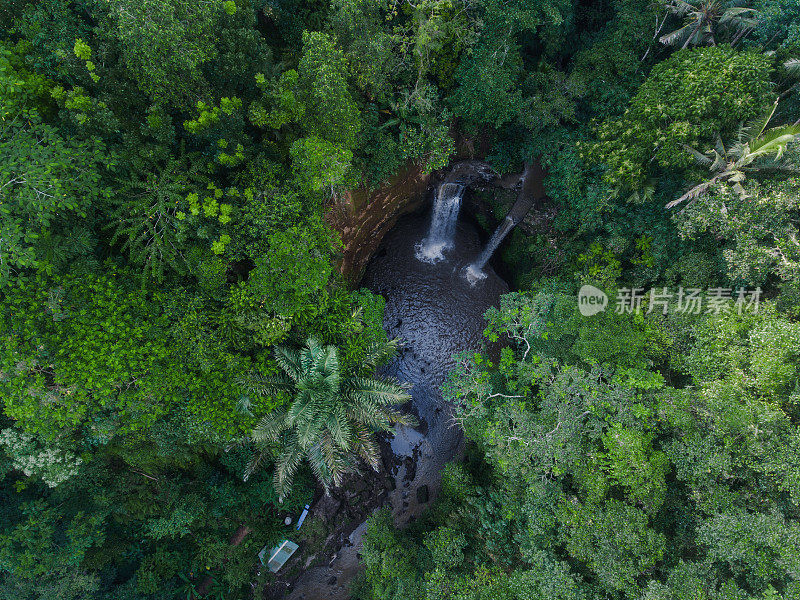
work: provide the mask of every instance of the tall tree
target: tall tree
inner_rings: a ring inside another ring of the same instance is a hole
[[[275,357],[283,373],[274,377],[255,374],[243,381],[243,385],[257,395],[288,393],[293,396],[288,405],[263,417],[250,436],[257,449],[244,474],[245,479],[249,478],[269,456],[275,456],[274,485],[280,497],[285,497],[291,489],[296,471],[304,458],[326,491],[341,484],[344,474],[354,471],[359,458],[378,471],[379,451],[373,437],[373,431],[391,431],[394,424],[413,425],[414,419],[393,407],[409,402],[408,387],[390,379],[364,376],[392,357],[396,350],[396,342],[378,342],[366,354],[361,369],[354,373],[342,373],[337,347],[321,345],[315,338],[309,338],[302,349],[276,347]]]
[[[761,171],[799,173],[800,168],[780,162],[789,144],[800,136],[800,124],[786,125],[767,129],[778,106],[777,100],[766,114],[746,124],[740,125],[737,138],[731,143],[725,144],[719,137],[714,149],[703,153],[691,147],[687,148],[699,164],[708,168],[712,175],[707,181],[694,186],[681,196],[667,204],[665,208],[672,208],[685,201],[691,201],[706,193],[712,186],[718,183],[730,182],[737,193],[745,196],[745,191],[741,184],[748,173]]]
[[[753,8],[737,5],[721,0],[669,0],[666,4],[667,11],[677,17],[683,19],[683,26],[658,38],[661,43],[686,48],[691,45],[716,45],[720,34],[727,33],[727,41],[734,45],[757,25],[757,11]]]
[[[584,146],[586,159],[608,167],[603,179],[609,186],[621,192],[641,190],[648,179],[659,175],[660,170],[681,171],[693,166],[693,157],[685,148],[712,145],[719,134],[724,138],[735,134],[741,122],[751,120],[764,112],[775,98],[770,77],[772,62],[770,58],[754,51],[738,52],[729,47],[721,46],[680,51],[656,66],[634,96],[621,117],[608,119],[597,129],[598,142]]]

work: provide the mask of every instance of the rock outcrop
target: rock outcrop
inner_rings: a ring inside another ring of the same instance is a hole
[[[414,212],[423,206],[433,175],[424,172],[422,168],[415,164],[409,164],[390,180],[387,184],[376,190],[361,188],[345,193],[336,206],[329,211],[327,217],[330,224],[339,234],[344,245],[339,267],[346,281],[353,283],[358,282],[369,260],[377,249],[384,236],[394,225],[400,216]]]

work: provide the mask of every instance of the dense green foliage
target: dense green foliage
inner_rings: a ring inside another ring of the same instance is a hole
[[[503,247],[504,269],[516,290],[487,315],[487,349],[462,356],[445,389],[468,439],[468,460],[446,468],[440,501],[409,529],[396,530],[385,512],[371,520],[364,553],[365,574],[354,593],[363,599],[506,598],[653,600],[789,599],[800,596],[800,386],[799,101],[800,13],[796,0],[712,1],[416,0],[0,0],[0,600],[116,600],[252,596],[257,551],[287,536],[282,519],[361,462],[377,464],[375,434],[406,418],[393,406],[408,399],[403,386],[374,375],[391,353],[382,326],[383,298],[347,286],[338,268],[343,244],[333,226],[354,187],[376,189],[410,164],[429,174],[458,157],[486,158],[499,172],[513,172],[534,157],[548,168],[546,218],[525,223]],[[578,314],[573,294],[585,283],[616,291],[673,286],[735,289],[746,284],[764,289],[760,311]]]
[[[495,361],[482,354],[464,355],[447,388],[447,395],[456,401],[458,418],[475,447],[473,460],[446,473],[444,497],[423,523],[390,539],[377,517],[365,551],[370,598],[603,598],[735,598],[794,597],[800,584],[795,569],[798,522],[796,392],[798,382],[797,325],[767,304],[752,312],[666,317],[658,312],[622,324],[620,334],[632,341],[650,339],[648,346],[629,345],[621,356],[585,353],[582,348],[595,333],[575,325],[554,329],[553,320],[568,307],[575,312],[574,299],[546,289],[506,296],[502,308],[490,312],[489,338],[506,335],[516,342]],[[680,386],[666,382],[661,370],[684,380]],[[391,573],[404,573],[399,583],[390,583]],[[647,368],[630,367],[645,358]],[[684,589],[700,595],[680,596]],[[416,539],[415,531],[430,531]]]

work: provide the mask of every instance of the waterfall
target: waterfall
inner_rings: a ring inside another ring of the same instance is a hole
[[[452,248],[455,234],[456,226],[465,186],[454,183],[443,183],[438,189],[429,233],[416,248],[416,255],[419,260],[434,263],[444,259],[444,251]]]
[[[482,271],[499,245],[508,234],[515,226],[516,222],[511,216],[507,216],[496,230],[480,255],[467,269],[467,278],[471,281],[475,281],[487,277]]]

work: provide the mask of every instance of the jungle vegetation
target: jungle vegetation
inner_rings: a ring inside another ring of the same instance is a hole
[[[467,155],[486,160],[500,173],[518,172],[533,157],[546,166],[551,223],[537,234],[516,229],[500,256],[514,291],[486,315],[486,350],[462,354],[445,387],[469,443],[465,462],[447,466],[441,499],[412,527],[396,529],[385,511],[371,519],[353,597],[362,600],[790,600],[800,593],[800,2],[784,0],[0,0],[0,600],[163,600],[182,597],[205,597],[252,598],[256,552],[284,536],[280,511],[295,510],[354,470],[377,466],[377,433],[412,418],[398,410],[409,390],[376,371],[395,351],[382,328],[383,298],[351,284],[338,270],[343,245],[329,218],[354,188],[378,189],[406,167],[432,173]],[[578,314],[574,296],[583,284],[601,286],[611,297],[630,289],[762,289],[759,310],[677,311],[606,312],[588,319]],[[238,546],[228,541],[243,523],[253,532]]]

